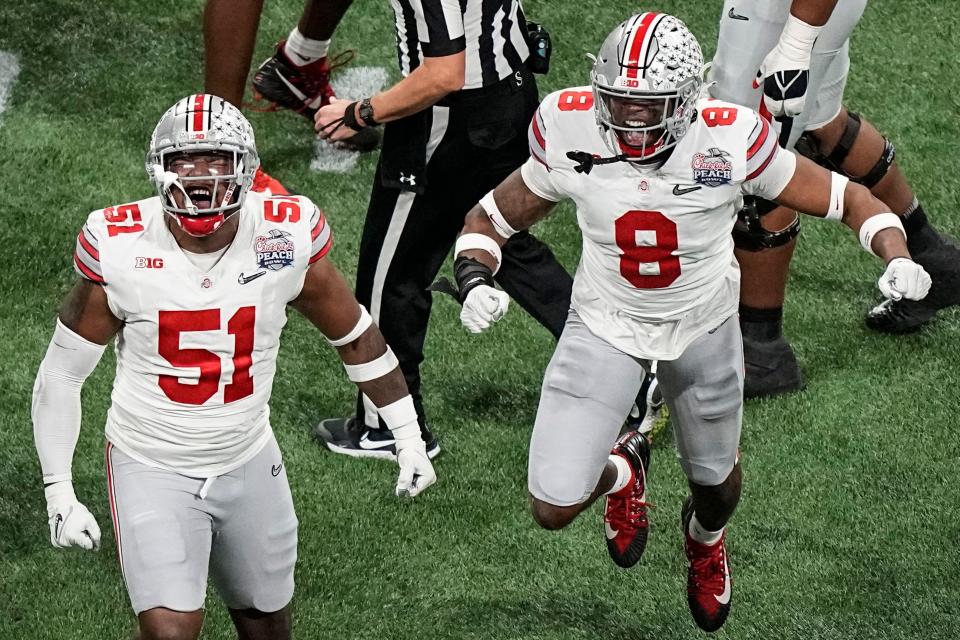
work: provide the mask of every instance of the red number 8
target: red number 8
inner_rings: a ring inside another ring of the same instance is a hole
[[[644,289],[665,288],[674,282],[681,274],[680,259],[672,253],[678,249],[677,225],[658,211],[630,210],[615,221],[616,243],[623,252],[620,258],[620,274],[636,288]],[[636,231],[655,231],[655,246],[637,245]],[[658,263],[659,274],[655,275],[640,274],[640,263]]]

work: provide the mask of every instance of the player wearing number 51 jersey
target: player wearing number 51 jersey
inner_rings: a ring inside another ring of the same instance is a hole
[[[42,467],[52,544],[57,547],[97,547],[101,535],[95,519],[73,493],[71,463],[80,425],[80,387],[99,361],[106,344],[116,337],[117,369],[106,428],[109,501],[121,568],[143,638],[196,638],[200,633],[208,572],[229,609],[240,637],[288,639],[298,525],[282,460],[270,426],[268,405],[287,306],[293,306],[315,324],[338,350],[350,379],[373,401],[395,437],[400,470],[396,493],[412,497],[436,480],[417,422],[416,412],[394,354],[333,265],[325,258],[333,237],[322,213],[307,197],[265,197],[249,192],[259,164],[252,128],[237,108],[212,95],[194,95],[180,101],[165,113],[153,133],[146,165],[158,197],[92,212],[78,237],[73,261],[80,278],[64,305],[34,386],[33,411],[35,438]]]
[[[706,98],[701,80],[703,61],[697,40],[675,16],[647,12],[628,18],[608,36],[594,62],[590,86],[562,90],[544,99],[528,131],[532,158],[472,208],[457,244],[455,270],[464,305],[460,318],[468,328],[482,329],[503,316],[507,296],[492,286],[502,245],[510,235],[545,217],[559,200],[573,200],[583,238],[582,256],[575,278],[571,313],[545,376],[530,448],[528,484],[536,521],[548,529],[564,527],[599,496],[607,496],[603,522],[608,550],[616,564],[629,568],[639,560],[647,540],[646,470],[650,453],[644,436],[631,432],[615,443],[633,392],[652,360],[658,360],[657,376],[671,415],[680,461],[692,492],[681,511],[688,567],[688,603],[697,624],[713,631],[725,622],[731,603],[730,571],[724,544],[724,529],[739,500],[741,477],[738,456],[744,374],[741,337],[736,319],[739,279],[731,235],[741,192],[758,195],[813,214],[841,220],[858,234],[865,249],[889,262],[879,286],[890,297],[923,298],[930,278],[909,256],[899,220],[865,189],[779,147],[770,123],[748,108]]]

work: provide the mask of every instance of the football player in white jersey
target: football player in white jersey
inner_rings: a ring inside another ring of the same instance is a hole
[[[460,318],[467,329],[478,333],[503,316],[509,298],[492,285],[502,244],[514,233],[547,216],[559,200],[573,199],[583,237],[582,257],[575,277],[571,314],[546,372],[530,447],[528,482],[534,519],[548,530],[564,527],[601,495],[606,497],[604,520],[608,552],[618,565],[628,567],[640,560],[648,530],[645,474],[649,455],[646,438],[634,432],[615,440],[637,383],[652,360],[658,360],[657,377],[671,415],[679,457],[692,493],[681,509],[688,569],[688,605],[698,625],[707,631],[719,628],[727,617],[731,599],[730,572],[724,545],[724,529],[740,498],[741,472],[738,457],[744,379],[741,337],[736,317],[740,282],[731,234],[742,191],[846,224],[859,236],[863,248],[887,263],[878,287],[888,298],[922,299],[929,286],[929,275],[909,257],[901,221],[865,188],[779,147],[770,122],[750,109],[705,97],[701,79],[703,60],[697,40],[676,17],[657,13],[632,15],[607,37],[594,62],[590,85],[557,91],[544,99],[530,126],[531,159],[472,208],[456,246],[455,274],[465,301]]]
[[[960,250],[933,228],[895,160],[894,146],[865,119],[842,106],[843,94],[849,68],[849,36],[864,12],[867,0],[726,0],[721,16],[718,45],[710,72],[714,97],[766,112],[776,118],[784,145],[865,186],[901,218],[912,256],[933,278],[929,295],[922,300],[884,300],[867,314],[866,323],[873,329],[893,333],[915,331],[931,320],[939,309],[960,303]],[[735,232],[736,253],[742,272],[740,318],[744,340],[747,396],[769,396],[802,388],[803,378],[792,349],[782,333],[782,315],[788,269],[800,226],[794,211],[749,197]]]
[[[97,548],[101,532],[89,510],[76,498],[71,481],[71,463],[81,421],[80,390],[108,344],[116,338],[117,368],[106,428],[109,498],[120,565],[143,638],[198,638],[202,622],[208,570],[242,638],[290,638],[290,608],[297,541],[297,521],[281,456],[270,425],[268,405],[287,305],[306,315],[338,350],[350,379],[374,401],[396,437],[400,473],[396,494],[414,496],[436,480],[396,357],[335,267],[325,257],[333,238],[321,210],[303,196],[266,197],[249,191],[259,164],[252,128],[239,110],[217,96],[198,94],[180,100],[163,115],[151,138],[146,167],[158,193],[156,197],[92,212],[78,237],[74,261],[80,277],[64,304],[35,382],[32,411],[36,443],[42,467],[52,545],[59,547]]]

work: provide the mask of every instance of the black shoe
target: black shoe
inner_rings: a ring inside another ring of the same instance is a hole
[[[358,458],[375,458],[392,460],[396,458],[395,442],[392,434],[389,430],[375,429],[359,424],[355,415],[348,418],[334,418],[322,420],[313,430],[314,437],[323,442],[330,451]],[[427,440],[426,448],[428,457],[433,460],[440,452],[440,447],[437,440],[428,429],[423,429]]]
[[[637,431],[649,436],[652,431],[664,405],[662,393],[654,373],[648,373],[645,377],[633,407],[627,417],[623,433],[630,431]]]
[[[756,340],[743,336],[745,375],[744,398],[769,397],[800,390],[804,387],[803,376],[791,347],[783,336],[770,340]]]
[[[871,309],[866,315],[865,322],[868,327],[877,331],[894,334],[903,334],[917,331],[932,320],[940,309],[960,304],[960,250],[948,239],[938,234],[927,224],[922,233],[915,234],[915,239],[910,249],[914,260],[923,267],[931,277],[931,288],[926,297],[918,301],[903,299],[897,301],[885,300]]]

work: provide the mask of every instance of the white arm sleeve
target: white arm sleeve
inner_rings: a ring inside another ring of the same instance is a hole
[[[76,334],[58,320],[52,339],[38,371],[33,391],[32,410],[35,443],[39,456],[45,484],[71,480],[72,459],[80,428],[81,420],[80,391],[85,380],[95,368],[106,347],[93,343]]]

